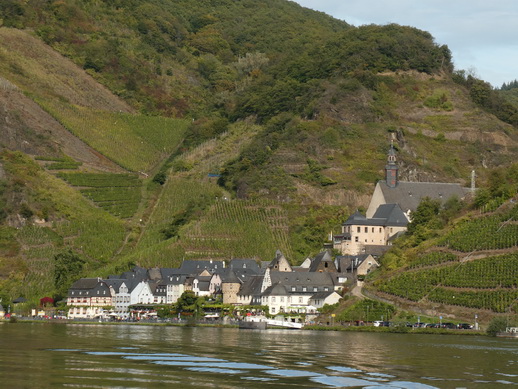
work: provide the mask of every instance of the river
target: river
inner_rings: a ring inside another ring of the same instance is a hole
[[[314,388],[400,388],[409,389],[442,388],[503,388],[518,387],[518,341],[514,339],[499,339],[480,336],[444,335],[422,335],[379,333],[331,332],[291,330],[243,330],[227,328],[115,325],[25,323],[0,323],[0,384],[6,388],[164,388],[168,387],[253,388],[281,387]]]

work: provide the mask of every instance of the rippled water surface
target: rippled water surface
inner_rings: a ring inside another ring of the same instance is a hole
[[[513,339],[497,339],[484,337],[304,331],[290,330],[269,330],[263,331],[197,327],[191,328],[118,325],[114,326],[103,325],[3,323],[0,327],[0,382],[3,387],[23,388],[56,387],[101,388],[205,387],[230,388],[302,387],[315,388],[396,388],[413,389],[436,388],[503,388],[518,387],[518,341]]]

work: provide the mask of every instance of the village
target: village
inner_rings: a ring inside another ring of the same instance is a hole
[[[318,315],[321,307],[338,303],[344,291],[357,287],[361,288],[363,277],[380,266],[379,259],[397,237],[404,234],[411,219],[411,212],[415,211],[421,200],[426,197],[444,202],[453,197],[462,199],[474,189],[474,181],[469,189],[455,183],[400,182],[394,146],[390,146],[385,169],[385,180],[378,181],[365,215],[358,211],[354,213],[343,223],[341,233],[330,237],[332,242],[324,246],[324,250],[313,258],[306,258],[300,266],[292,266],[287,258],[278,250],[271,261],[258,261],[254,259],[204,260],[184,260],[179,268],[157,268],[147,269],[138,267],[119,275],[111,275],[107,278],[84,278],[75,282],[67,292],[68,319],[113,319],[122,320],[148,318],[157,315],[155,307],[176,304],[182,295],[186,292],[231,306],[249,308],[248,313],[257,311],[252,307],[260,307],[266,311],[256,310],[271,316],[291,315],[293,321],[310,321]],[[213,312],[206,317],[218,317],[222,312]]]

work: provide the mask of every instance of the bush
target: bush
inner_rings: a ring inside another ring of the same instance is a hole
[[[492,319],[486,331],[487,334],[491,336],[496,336],[497,332],[504,332],[507,326],[507,320],[505,317],[497,316]]]

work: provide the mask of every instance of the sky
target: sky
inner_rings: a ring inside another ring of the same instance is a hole
[[[430,32],[438,45],[446,44],[452,53],[455,70],[464,70],[489,83],[496,88],[518,78],[518,0],[293,0],[302,6],[323,12],[355,26],[370,24],[382,25],[392,23],[413,27]]]

